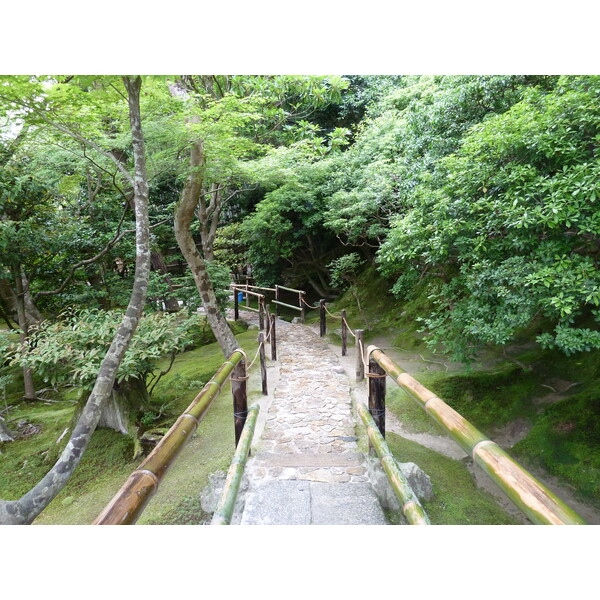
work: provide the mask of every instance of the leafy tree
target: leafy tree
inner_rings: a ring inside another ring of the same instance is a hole
[[[434,292],[436,311],[424,321],[434,343],[450,345],[456,356],[469,359],[480,345],[505,345],[523,328],[543,317],[551,328],[537,338],[545,346],[559,348],[568,353],[600,347],[597,324],[599,296],[597,200],[599,196],[597,146],[600,118],[600,80],[596,77],[562,77],[554,89],[533,88],[523,91],[523,99],[501,114],[492,115],[470,130],[456,153],[440,160],[432,174],[422,180],[415,192],[413,209],[397,219],[379,256],[385,273],[404,272],[395,285],[398,293],[406,293],[408,274],[441,273],[444,283]]]
[[[133,184],[136,221],[136,272],[130,301],[109,348],[101,362],[96,379],[88,400],[74,428],[68,443],[55,465],[31,490],[17,501],[0,501],[0,523],[30,523],[63,488],[85,451],[100,418],[102,405],[110,396],[119,366],[140,320],[144,305],[150,267],[148,210],[148,191],[144,139],[141,127],[140,94],[142,81],[139,77],[123,77],[122,83],[126,91],[132,141],[133,163],[133,174],[123,169],[122,175]],[[90,147],[105,156],[113,156],[92,138],[84,138],[77,129],[71,130],[61,122],[51,121],[52,107],[44,113],[36,106],[37,115],[43,120],[49,120],[53,126]],[[35,93],[32,102],[47,102],[41,88],[25,80],[22,91]],[[12,97],[17,98],[16,103],[21,106],[21,97],[18,92]]]
[[[103,358],[118,328],[120,312],[91,309],[78,310],[69,310],[60,320],[43,322],[31,336],[31,346],[17,348],[13,354],[13,362],[27,366],[46,382],[53,386],[69,383],[78,385],[82,390],[82,396],[86,401],[92,389]],[[148,383],[153,387],[162,375],[156,372],[157,361],[168,354],[174,359],[176,353],[181,352],[189,341],[189,327],[197,319],[182,321],[175,315],[157,312],[143,316],[117,370],[110,396],[103,404],[98,425],[112,428],[127,434],[131,414],[135,415],[149,400]]]

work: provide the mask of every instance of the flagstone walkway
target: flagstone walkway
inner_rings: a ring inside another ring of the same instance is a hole
[[[365,456],[358,450],[354,416],[352,412],[349,380],[338,358],[311,328],[277,320],[277,353],[279,365],[279,375],[260,440],[254,439],[254,451],[245,468],[249,485],[240,524],[386,524],[383,511],[368,479]]]

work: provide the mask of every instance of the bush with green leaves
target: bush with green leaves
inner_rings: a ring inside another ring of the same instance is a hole
[[[432,344],[449,346],[458,358],[468,357],[476,347],[507,344],[522,329],[540,321],[547,325],[538,342],[570,353],[600,347],[598,308],[600,301],[600,271],[598,267],[598,249],[600,242],[600,166],[597,150],[600,139],[600,77],[588,77],[561,77],[551,91],[542,87],[523,90],[523,99],[501,114],[491,115],[471,128],[455,153],[439,160],[432,172],[421,177],[410,210],[397,217],[379,254],[380,268],[385,274],[397,276],[396,292],[407,294],[406,278],[417,276],[429,280],[436,310],[423,320]]]
[[[119,311],[88,310],[67,310],[59,321],[45,321],[32,333],[29,345],[25,347],[21,346],[14,351],[12,363],[29,367],[36,375],[52,385],[73,384],[89,391],[94,384],[101,363],[119,325],[122,315]],[[165,356],[182,351],[190,337],[189,328],[198,317],[184,320],[178,315],[157,312],[144,315],[117,372],[117,383],[133,379],[145,382],[152,372],[156,370],[157,361]]]

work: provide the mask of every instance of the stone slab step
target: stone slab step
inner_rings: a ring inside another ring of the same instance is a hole
[[[269,480],[254,483],[248,492],[240,525],[385,525],[386,521],[378,500],[370,484],[364,483],[330,484],[291,480]]]
[[[355,467],[362,466],[364,461],[363,456],[357,453],[330,453],[326,454],[308,453],[278,453],[262,452],[255,455],[254,462],[255,466],[278,467],[295,467],[293,468],[308,467],[324,468],[331,467]]]

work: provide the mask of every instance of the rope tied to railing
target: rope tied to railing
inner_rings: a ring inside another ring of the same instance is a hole
[[[300,296],[301,301],[309,308],[314,310],[315,309],[319,308],[319,306],[310,305],[304,298],[304,296]]]
[[[376,419],[382,415],[385,415],[385,409],[383,409],[369,408],[368,410],[373,418]]]
[[[324,303],[323,307],[324,305],[325,310],[332,318],[337,319],[342,319],[342,317],[341,316],[337,316],[333,314],[328,310],[326,305]]]
[[[359,349],[364,370],[365,373],[368,377],[369,369],[368,360],[366,356],[365,355],[365,351],[364,346],[362,340],[359,340]]]
[[[344,318],[343,317],[343,322],[344,322],[349,333],[355,338],[357,337],[350,327],[346,319]]]
[[[387,374],[379,374],[367,371],[366,370],[365,375],[366,377],[375,379],[378,378],[383,378],[387,377]]]
[[[238,378],[234,378],[231,374],[228,378],[232,381],[239,382],[245,381],[249,379],[249,375],[245,375],[245,376]],[[248,362],[248,360],[247,353],[241,348],[237,348],[237,352],[238,351],[243,355],[245,364],[249,363]],[[246,373],[249,371],[249,367],[246,367]]]

